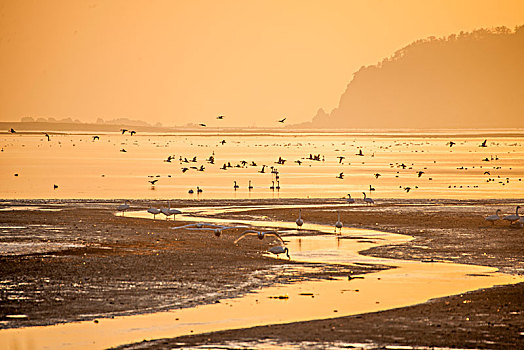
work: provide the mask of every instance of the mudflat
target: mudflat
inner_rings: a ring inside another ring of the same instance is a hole
[[[186,230],[171,230],[172,226],[185,224],[179,221],[153,220],[114,216],[117,201],[13,201],[1,203],[0,218],[3,234],[0,242],[5,251],[0,258],[0,306],[1,328],[41,325],[151,312],[216,302],[273,283],[286,283],[291,280],[348,276],[348,267],[323,264],[308,264],[307,273],[300,269],[293,273],[293,266],[306,264],[268,258],[262,255],[267,247],[247,241],[239,246],[232,244],[243,229],[226,230],[217,238],[211,233]],[[198,346],[204,344],[237,344],[241,342],[260,347],[272,342],[276,344],[325,344],[360,343],[374,346],[393,345],[493,348],[514,348],[522,345],[524,284],[491,288],[434,300],[415,306],[354,316],[228,331],[160,340],[135,345],[155,348]],[[431,259],[496,267],[509,274],[522,274],[524,270],[524,231],[502,222],[491,225],[483,218],[499,209],[508,214],[514,212],[515,201],[436,201],[414,200],[409,203],[391,200],[372,207],[350,206],[340,208],[345,227],[369,228],[414,236],[416,240],[400,245],[376,247],[361,254],[402,259]],[[267,220],[295,221],[296,209],[265,209],[255,211],[223,214],[229,219],[256,218]],[[332,225],[335,219],[333,209],[321,207],[302,211],[304,221]],[[297,200],[226,201],[230,205],[275,204],[299,204]],[[221,201],[188,201],[180,203],[180,207],[224,205]],[[362,266],[358,272],[351,266],[352,273],[374,272],[387,266]],[[150,202],[133,202],[134,209],[148,209]],[[309,200],[308,203],[336,204],[341,201]],[[280,274],[285,264],[287,274]]]

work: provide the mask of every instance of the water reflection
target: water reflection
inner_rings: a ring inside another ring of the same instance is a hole
[[[116,134],[99,134],[100,140],[93,142],[91,135],[71,134],[56,135],[48,142],[43,135],[0,135],[1,156],[0,193],[3,198],[180,198],[189,199],[220,198],[340,198],[349,193],[360,203],[363,191],[375,198],[505,198],[522,197],[524,190],[524,136],[490,136],[488,147],[477,147],[485,137],[460,136],[455,138],[457,145],[450,149],[448,136],[430,138],[415,134],[399,137],[386,135],[324,134],[211,135],[186,134],[129,136]],[[234,141],[220,144],[220,139],[234,137]],[[357,150],[363,150],[363,156],[357,156]],[[309,155],[321,154],[318,160]],[[344,178],[336,178],[339,173],[344,173]],[[234,190],[234,180],[240,188]],[[214,163],[208,162],[211,155]],[[371,185],[376,191],[369,191]]]
[[[429,299],[502,284],[516,283],[524,281],[523,277],[497,273],[495,268],[447,263],[429,263],[362,256],[357,252],[373,246],[405,242],[412,237],[367,230],[359,230],[346,228],[341,237],[332,234],[307,237],[286,237],[294,261],[333,263],[351,266],[361,264],[384,264],[397,267],[392,269],[364,275],[359,278],[337,278],[271,286],[237,298],[223,300],[219,303],[153,314],[100,319],[98,323],[82,322],[45,327],[34,327],[4,330],[0,331],[0,347],[6,348],[14,343],[18,349],[33,348],[74,349],[103,348],[150,339],[173,337],[180,335],[254,326],[343,316],[400,307],[424,302]],[[222,213],[241,208],[188,208],[187,212]],[[184,220],[221,223],[225,220],[185,215]],[[262,226],[275,225],[291,226],[296,223],[272,223],[235,220],[241,224],[252,223]],[[310,229],[332,233],[332,226],[311,225]],[[130,212],[128,216],[141,216],[145,213]],[[251,206],[243,210],[253,210]]]

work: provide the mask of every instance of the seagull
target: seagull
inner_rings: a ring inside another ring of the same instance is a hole
[[[282,118],[284,119],[278,120],[278,122],[283,123],[284,123],[287,118]]]
[[[374,204],[374,200],[372,198],[366,197],[366,196],[365,192],[362,192],[364,196],[364,199],[363,200],[368,204]]]
[[[124,204],[119,205],[117,208],[118,211],[122,211],[122,216],[124,216],[126,210],[130,208],[130,204],[129,206],[127,199],[124,203]]]
[[[302,226],[304,222],[302,218],[301,217],[301,209],[299,209],[299,216],[297,220],[296,221],[297,229],[300,229]]]
[[[338,227],[339,231],[340,229],[340,234],[343,226],[343,225],[341,221],[340,220],[340,211],[337,211],[338,215],[338,219],[336,223],[335,224],[335,234]]]
[[[497,209],[496,214],[485,217],[485,220],[492,223],[493,226],[495,222],[496,221],[500,220],[499,212],[501,212],[501,210],[499,209]]]
[[[278,256],[280,254],[286,253],[286,254],[289,260],[290,259],[289,252],[288,248],[283,246],[274,246],[270,248],[267,251],[274,254]]]
[[[339,173],[336,177],[336,178],[343,179],[344,177],[344,175],[342,171],[341,173]]]
[[[156,180],[151,180],[147,181],[150,182],[152,186],[154,186],[158,180],[159,179],[154,179]]]
[[[261,240],[266,236],[274,236],[284,244],[284,242],[280,235],[275,231],[265,231],[267,232],[252,230],[245,230],[239,238],[234,241],[234,244],[237,244],[239,241],[247,236],[251,235],[255,235]]]
[[[347,197],[346,201],[348,204],[352,204],[356,202],[355,201],[352,197],[351,199],[351,194],[347,194],[348,198]]]
[[[487,147],[487,143],[486,145],[487,142],[487,139],[486,139],[478,146],[481,147]]]

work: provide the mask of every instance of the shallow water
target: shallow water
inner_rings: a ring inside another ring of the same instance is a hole
[[[364,277],[355,279],[337,278],[332,280],[312,281],[271,286],[238,298],[222,300],[220,303],[151,314],[101,319],[96,323],[89,321],[42,327],[34,327],[0,330],[0,348],[25,348],[72,349],[103,348],[150,339],[244,327],[343,316],[400,307],[424,302],[429,299],[497,285],[521,282],[524,278],[498,273],[495,268],[447,263],[429,263],[359,256],[358,251],[379,245],[402,243],[413,238],[409,236],[346,228],[341,236],[330,234],[308,237],[293,236],[285,238],[293,260],[300,261],[333,263],[350,265],[357,264],[387,264],[397,268],[353,277]],[[214,208],[190,208],[186,211],[207,215],[222,212]],[[240,223],[251,223],[263,226],[273,225],[293,228],[294,223],[246,222],[235,220]],[[331,234],[333,227],[312,224],[308,229],[314,229]],[[211,218],[185,215],[184,220],[212,222]],[[143,213],[130,213],[126,214],[140,217]]]
[[[363,191],[374,198],[524,198],[524,136],[488,135],[488,147],[478,147],[484,138],[472,135],[459,136],[406,134],[400,136],[355,134],[222,134],[185,134],[124,136],[117,133],[99,134],[101,140],[93,141],[92,135],[80,134],[51,135],[51,142],[44,135],[26,134],[0,135],[0,198],[160,198],[335,198],[350,194],[360,200]],[[269,189],[276,177],[266,166],[265,173],[259,173],[263,165],[279,168],[280,191]],[[310,155],[320,155],[320,161],[308,160]],[[206,161],[212,154],[216,160],[214,165]],[[446,144],[453,139],[457,144],[451,148]],[[225,170],[219,169],[228,162],[232,167]],[[280,156],[287,161],[283,164],[276,164]],[[201,194],[196,193],[196,185],[204,190]],[[233,187],[235,180],[240,187],[235,191]],[[154,187],[147,181],[158,180]],[[204,171],[193,170],[202,166],[206,167]],[[343,179],[336,178],[340,172],[344,173]],[[188,194],[188,189],[194,189],[195,195]],[[175,156],[171,162],[166,161],[169,156]],[[356,156],[360,149],[365,156]],[[254,189],[248,190],[249,180]],[[243,160],[248,163],[244,166],[240,165]],[[418,171],[425,171],[419,178]],[[369,191],[370,184],[376,191]],[[340,164],[339,156],[345,157]],[[180,162],[180,158],[189,160]]]

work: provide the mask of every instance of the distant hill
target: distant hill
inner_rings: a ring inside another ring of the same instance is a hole
[[[524,128],[524,25],[512,31],[504,26],[489,30],[483,29],[442,38],[430,38],[417,41],[395,52],[393,56],[385,59],[377,65],[364,67],[357,71],[341,97],[338,107],[327,113],[321,108],[311,122],[291,126],[305,128],[481,128]]]

